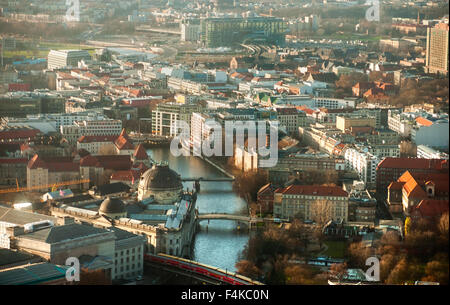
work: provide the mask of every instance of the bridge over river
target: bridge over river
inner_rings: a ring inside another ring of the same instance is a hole
[[[202,213],[204,214],[199,214],[197,215],[197,219],[198,221],[207,220],[212,220],[216,219],[221,220],[232,220],[240,222],[247,223],[252,227],[257,223],[281,223],[284,221],[283,220],[276,218],[267,218],[248,216],[223,213]]]

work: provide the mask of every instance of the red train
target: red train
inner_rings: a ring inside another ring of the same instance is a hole
[[[215,268],[198,263],[193,263],[190,261],[185,259],[164,254],[160,254],[156,255],[146,254],[145,256],[145,260],[158,263],[176,267],[182,269],[187,270],[213,278],[232,285],[244,285],[256,283],[250,279],[239,275],[229,276],[223,274],[225,272],[218,268]]]

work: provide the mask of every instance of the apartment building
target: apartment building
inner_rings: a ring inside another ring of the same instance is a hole
[[[201,104],[190,104],[168,103],[162,103],[157,105],[156,110],[152,111],[152,133],[158,135],[174,137],[177,134],[176,125],[175,126],[176,121],[185,121],[190,127],[191,121],[191,117],[192,113],[201,111]]]
[[[389,110],[388,113],[388,128],[398,133],[400,136],[407,137],[411,135],[411,131],[413,126],[413,122],[400,111],[402,110]]]
[[[345,150],[344,157],[346,161],[346,168],[351,169],[357,172],[360,180],[364,182],[367,187],[374,187],[376,183],[376,169],[380,159],[378,156],[370,153],[367,148],[361,147],[350,147]]]
[[[306,114],[302,111],[300,111],[295,108],[276,108],[277,116],[280,126],[284,126],[289,134],[298,134],[298,127],[306,127]]]
[[[61,133],[63,136],[70,144],[75,145],[77,140],[82,136],[108,136],[119,135],[122,130],[122,122],[119,120],[95,120],[89,121],[86,120],[82,121],[75,121],[74,125],[62,126],[60,128]]]
[[[316,213],[325,213],[332,220],[341,220],[345,222],[348,220],[348,193],[341,188],[336,186],[295,185],[291,185],[287,187],[277,189],[274,194],[273,211],[274,217],[285,219],[291,219],[295,216],[298,216],[304,220],[314,220]]]
[[[427,28],[426,60],[426,69],[428,73],[448,74],[449,68],[449,25],[444,23],[440,23],[433,28]]]

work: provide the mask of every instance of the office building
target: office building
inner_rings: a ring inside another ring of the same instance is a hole
[[[444,23],[440,23],[433,28],[428,28],[427,31],[426,59],[426,72],[431,73],[448,74],[449,68],[449,25]]]
[[[206,18],[201,20],[201,41],[205,47],[213,48],[222,47],[227,47],[247,41],[264,41],[276,44],[283,44],[285,41],[286,24],[282,19],[270,17],[252,17],[248,18]]]
[[[78,67],[78,63],[82,60],[91,60],[91,57],[88,51],[84,50],[51,50],[48,55],[48,69],[57,69],[65,67]]]

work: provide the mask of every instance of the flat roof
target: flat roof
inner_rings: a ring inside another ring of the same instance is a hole
[[[0,206],[0,222],[3,222],[15,225],[26,225],[24,224],[45,220],[49,220],[56,224],[57,218],[55,217],[49,216],[41,214],[17,210],[10,208]]]
[[[31,285],[60,279],[65,278],[67,268],[69,267],[55,265],[45,262],[39,263],[28,265],[16,267],[0,271],[0,285]]]

